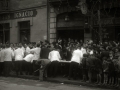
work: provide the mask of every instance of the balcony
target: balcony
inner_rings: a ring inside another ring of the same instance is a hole
[[[0,14],[3,13],[8,13],[10,10],[10,0],[0,0]]]

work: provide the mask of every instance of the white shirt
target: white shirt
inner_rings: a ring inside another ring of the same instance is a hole
[[[71,61],[79,63],[81,63],[82,57],[83,59],[83,54],[81,50],[77,49],[78,50],[74,50],[72,56]]]
[[[19,48],[15,50],[14,53],[15,57],[15,61],[22,61],[24,56],[24,52],[23,52],[22,48]]]
[[[14,54],[13,50],[10,49],[12,48],[6,48],[4,52],[4,61],[12,61],[13,56],[14,58]]]
[[[91,56],[93,54],[93,50],[91,50],[90,53]]]
[[[28,56],[24,56],[26,57],[22,59],[25,60],[27,62],[32,62],[33,60],[33,56],[35,55],[31,54],[26,55]]]
[[[87,53],[85,48],[81,48],[82,53],[85,54]]]
[[[0,52],[0,62],[4,62],[4,50],[6,49],[2,49]]]
[[[54,50],[50,52],[48,58],[51,62],[54,61],[58,61],[62,58],[61,57],[58,51]]]
[[[27,46],[25,49],[25,53],[26,55],[30,54],[30,48]]]
[[[31,48],[30,52],[33,53],[34,57],[33,55],[33,60],[37,60],[41,58],[40,57],[41,48],[37,47],[32,49]]]

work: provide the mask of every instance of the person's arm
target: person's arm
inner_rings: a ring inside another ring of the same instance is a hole
[[[34,49],[30,49],[29,51],[32,55],[34,53]],[[29,53],[28,52],[28,54],[29,54]]]
[[[0,62],[1,60],[1,50],[0,52]]]
[[[11,57],[14,58],[14,52],[15,51],[11,50]]]
[[[24,51],[22,49],[22,55],[24,58]]]
[[[50,61],[51,57],[51,53],[50,51],[48,58]]]
[[[60,61],[61,58],[60,53],[58,51],[58,57]]]

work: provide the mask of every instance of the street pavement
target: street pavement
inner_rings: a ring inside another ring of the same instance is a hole
[[[98,88],[94,87],[96,88],[92,87],[88,87],[79,85],[75,85],[60,83],[55,83],[47,82],[36,80],[23,79],[19,78],[9,77],[5,78],[7,77],[0,77],[0,90],[115,90],[113,89],[108,89]]]

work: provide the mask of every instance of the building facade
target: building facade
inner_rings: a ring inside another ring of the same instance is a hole
[[[29,0],[29,3],[28,0],[1,0],[1,4],[3,4],[2,8],[0,11],[0,42],[4,42],[4,43],[8,42],[13,43],[17,43],[21,42],[24,43],[31,42],[35,42],[45,40],[47,39],[47,19],[47,1],[45,0]],[[6,1],[8,2],[6,6]],[[8,4],[8,9],[6,9]]]
[[[120,5],[120,1],[118,0],[114,2],[111,1],[113,0],[81,0],[82,1],[82,8],[80,8],[81,4],[79,0],[29,0],[29,3],[28,0],[0,0],[0,42],[2,42],[6,43],[7,42],[14,43],[23,42],[21,43],[32,42],[36,42],[40,40],[43,41],[43,40],[47,40],[51,42],[55,41],[59,38],[66,39],[70,39],[68,38],[86,41],[91,39],[95,41],[99,41],[101,36],[103,40],[103,41],[108,40],[120,40],[120,16],[119,18],[120,9],[119,11]],[[97,12],[99,11],[100,13]]]

